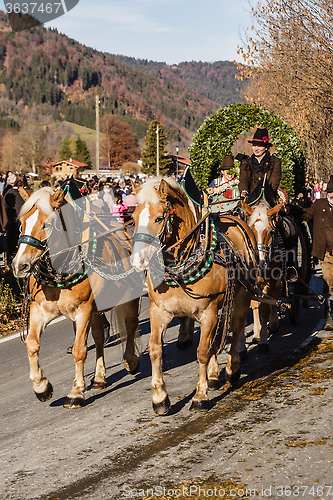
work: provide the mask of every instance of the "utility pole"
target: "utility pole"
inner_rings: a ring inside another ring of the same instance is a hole
[[[179,173],[179,167],[178,158],[179,148],[177,145],[176,148],[175,147],[177,157],[176,160],[176,180],[178,179]]]
[[[159,176],[159,127],[158,124],[156,129],[157,141],[157,162],[156,175]]]
[[[100,103],[98,94],[97,96],[96,94],[96,174],[98,178],[99,176],[99,162],[100,158],[99,153],[99,103]]]

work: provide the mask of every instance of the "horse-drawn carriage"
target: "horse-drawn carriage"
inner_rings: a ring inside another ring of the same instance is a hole
[[[103,327],[99,313],[120,304],[126,304],[121,310],[127,341],[124,360],[129,373],[135,373],[139,367],[134,348],[134,337],[138,326],[139,296],[143,294],[143,272],[146,276],[150,305],[151,335],[148,349],[152,365],[153,408],[157,414],[165,414],[171,406],[162,375],[163,337],[168,325],[174,317],[179,317],[184,332],[187,316],[201,323],[201,333],[197,354],[199,365],[199,379],[191,407],[198,409],[209,408],[208,388],[218,387],[219,373],[216,354],[223,346],[227,332],[233,335],[226,368],[226,380],[232,384],[236,382],[240,375],[239,341],[251,301],[254,297],[266,306],[281,304],[280,298],[274,295],[266,297],[258,287],[258,267],[261,251],[265,262],[272,256],[272,248],[266,241],[277,242],[276,215],[280,208],[261,206],[259,210],[253,210],[247,224],[239,216],[228,213],[211,215],[208,202],[201,205],[176,182],[154,179],[136,190],[138,205],[134,215],[135,226],[133,233],[126,226],[108,223],[95,214],[84,198],[81,203],[72,197],[65,201],[66,191],[44,188],[27,199],[21,212],[22,234],[18,252],[13,262],[14,273],[18,276],[28,277],[28,297],[30,301],[30,316],[28,336],[24,339],[29,356],[34,392],[43,402],[52,396],[52,386],[42,373],[38,359],[41,334],[52,319],[63,314],[76,323],[76,336],[73,352],[76,368],[74,383],[66,403],[67,407],[83,406],[85,386],[83,368],[87,350],[87,337],[90,326],[96,345],[96,367],[94,383],[97,388],[105,387],[105,370],[103,350]],[[290,283],[300,283],[299,276],[305,283],[309,275],[308,246],[300,231],[297,236],[292,266],[294,274],[286,279],[285,269],[273,280],[286,283],[286,297],[292,306],[292,320],[297,321],[298,302],[303,292],[297,289],[290,293]],[[224,325],[221,345],[217,346],[215,340],[220,324]],[[257,214],[261,220],[261,230],[257,223]],[[264,228],[268,239],[264,241]]]

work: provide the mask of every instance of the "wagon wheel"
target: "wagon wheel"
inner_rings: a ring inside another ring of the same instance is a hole
[[[297,277],[301,278],[305,283],[309,283],[311,275],[311,268],[310,241],[306,225],[302,222],[298,227],[297,245],[295,248],[294,256],[292,265],[294,266],[297,272],[296,280],[290,280],[290,275],[286,283],[286,296],[291,307],[288,309],[290,321],[293,325],[298,323],[300,308],[300,299],[295,297],[294,294],[303,295],[307,294],[308,290],[301,282],[297,280]],[[307,307],[309,301],[303,300],[303,307]]]

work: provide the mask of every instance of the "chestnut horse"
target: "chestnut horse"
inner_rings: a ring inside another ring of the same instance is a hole
[[[76,326],[76,335],[72,353],[75,363],[75,377],[72,388],[64,405],[69,408],[80,407],[84,404],[84,392],[85,388],[84,373],[84,364],[87,353],[87,338],[90,326],[96,347],[96,364],[93,382],[93,388],[101,389],[106,386],[103,341],[103,326],[100,313],[96,306],[96,299],[101,295],[110,293],[108,289],[108,282],[94,272],[89,278],[85,274],[67,285],[61,287],[51,286],[41,283],[32,276],[34,270],[40,266],[42,257],[48,252],[46,244],[50,235],[50,230],[48,222],[55,215],[55,211],[64,205],[64,192],[60,189],[54,192],[52,188],[46,187],[31,194],[22,189],[20,191],[25,201],[20,213],[20,218],[22,229],[18,250],[12,264],[13,270],[16,277],[28,277],[29,288],[31,296],[28,335],[25,340],[25,346],[29,357],[30,369],[30,376],[35,394],[40,401],[46,401],[52,397],[53,389],[48,379],[44,376],[39,363],[40,338],[43,332],[48,324],[54,319],[62,315],[74,322]],[[127,332],[127,342],[124,354],[124,363],[127,370],[133,374],[138,371],[139,360],[135,353],[135,335],[138,325],[138,316],[139,298],[114,308],[121,314],[126,307],[125,323]],[[120,282],[118,290],[119,298],[123,293]],[[103,244],[112,256],[112,252],[107,247],[108,242],[104,240]],[[65,259],[65,252],[61,258]]]
[[[148,348],[152,366],[152,399],[154,411],[159,415],[167,414],[171,404],[162,375],[162,343],[167,327],[174,317],[184,318],[189,316],[201,324],[201,333],[197,353],[199,365],[199,379],[191,407],[195,409],[209,409],[208,388],[208,380],[218,381],[219,371],[216,359],[215,335],[218,313],[230,284],[230,277],[223,266],[217,263],[218,258],[225,258],[219,245],[207,273],[190,283],[175,279],[171,284],[167,279],[155,287],[154,282],[154,270],[149,266],[153,258],[160,250],[162,254],[161,266],[168,270],[176,270],[185,253],[187,261],[190,255],[188,250],[198,233],[187,234],[198,226],[195,213],[185,192],[177,183],[171,180],[152,179],[140,188],[135,186],[138,205],[133,215],[135,222],[135,230],[131,259],[132,265],[138,269],[147,271],[148,292],[150,300],[150,314],[151,334]],[[240,378],[240,362],[238,350],[238,341],[249,307],[252,294],[251,286],[255,279],[251,279],[249,290],[236,281],[234,289],[233,302],[228,304],[233,311],[231,320],[232,338],[226,369],[226,380],[233,384]],[[235,217],[223,217],[219,218],[223,226],[223,231],[220,236],[228,239],[249,270],[256,270],[255,238],[247,225]],[[162,244],[159,251],[156,239]]]
[[[259,258],[259,269],[258,286],[262,291],[264,295],[277,301],[281,296],[281,286],[284,273],[284,257],[278,245],[277,215],[284,204],[279,204],[272,208],[265,200],[261,200],[255,205],[251,207],[242,200],[242,206],[247,218],[247,223],[252,230],[257,242]],[[254,338],[259,344],[259,351],[264,352],[268,352],[269,348],[268,337],[268,331],[274,332],[278,330],[279,326],[279,321],[277,313],[277,306],[262,302],[259,309],[259,302],[252,301],[251,306],[253,311],[254,325]]]

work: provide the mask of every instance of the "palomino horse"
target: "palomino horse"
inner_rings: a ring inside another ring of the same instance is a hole
[[[184,274],[178,280],[174,275],[183,268],[185,254],[186,266],[191,259],[196,263],[196,245],[190,254],[189,249],[198,236],[196,216],[183,189],[176,183],[169,180],[151,179],[141,189],[136,186],[136,192],[138,205],[133,215],[136,224],[131,262],[138,270],[147,270],[148,293],[150,300],[150,312],[151,334],[148,348],[152,366],[152,394],[153,408],[158,415],[166,414],[170,407],[170,401],[162,375],[162,342],[168,325],[174,317],[184,318],[191,317],[201,324],[201,334],[196,356],[199,363],[199,379],[191,408],[198,409],[205,409],[209,407],[208,390],[208,380],[218,381],[219,371],[216,359],[215,336],[218,312],[233,282],[222,263],[225,256],[221,248],[217,245],[211,264],[206,270],[206,274],[200,275],[191,281],[184,281]],[[238,340],[248,311],[252,293],[251,286],[254,281],[251,274],[248,290],[237,281],[227,307],[234,310],[231,321],[232,341],[226,368],[226,380],[234,384],[240,377],[240,362],[238,350]],[[228,240],[233,249],[250,271],[256,269],[255,239],[247,225],[235,217],[221,218],[222,227],[220,237]],[[152,257],[158,253],[157,239],[162,244],[163,258],[160,265],[174,274],[172,281],[166,280],[154,288],[153,279],[155,270],[150,267]],[[212,255],[213,250],[209,245],[207,254]],[[212,226],[207,232],[210,239]],[[215,362],[207,368],[212,358]],[[215,262],[220,259],[220,263]]]
[[[257,242],[259,258],[259,268],[258,287],[262,289],[263,293],[274,300],[278,300],[281,295],[281,285],[284,272],[284,257],[278,245],[277,215],[281,209],[283,205],[279,204],[272,208],[265,200],[261,200],[258,204],[251,207],[242,201],[242,206],[247,218],[247,223],[252,230]],[[251,301],[251,306],[253,310],[254,326],[254,337],[259,343],[259,350],[263,352],[268,352],[269,348],[268,339],[268,330],[274,332],[278,330],[279,326],[279,321],[277,313],[277,306],[266,303],[261,303],[259,312],[259,303],[255,301]]]
[[[33,383],[34,392],[39,400],[44,401],[50,399],[53,393],[52,385],[42,372],[39,362],[40,338],[47,325],[54,319],[62,315],[74,322],[76,326],[76,335],[72,353],[75,363],[75,377],[72,388],[66,399],[65,407],[81,407],[84,403],[84,392],[85,388],[84,373],[84,364],[87,353],[87,338],[90,326],[96,347],[96,364],[93,384],[94,388],[101,389],[106,386],[103,344],[103,324],[95,303],[99,295],[108,293],[108,282],[95,273],[88,279],[87,275],[83,275],[67,285],[62,287],[51,286],[38,282],[32,275],[33,271],[40,266],[42,257],[48,252],[46,244],[51,231],[46,227],[47,219],[55,214],[64,203],[64,192],[60,189],[54,192],[51,188],[46,187],[39,190],[31,195],[24,190],[19,190],[26,201],[21,210],[20,215],[22,230],[18,251],[12,263],[14,274],[18,277],[29,277],[29,286],[31,297],[28,335],[25,340],[25,346],[29,357],[30,367],[30,378]],[[138,308],[139,298],[116,308],[126,309],[126,317],[127,343],[124,355],[125,368],[132,374],[137,373],[139,362],[135,352],[135,335],[138,325]],[[122,295],[121,283],[117,294]],[[103,241],[107,252],[107,241]],[[63,260],[66,254],[62,254]]]

